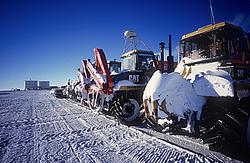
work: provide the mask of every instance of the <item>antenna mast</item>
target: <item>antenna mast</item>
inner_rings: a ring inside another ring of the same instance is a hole
[[[123,53],[125,53],[128,49],[129,51],[129,47],[132,51],[133,50],[137,49],[137,44],[136,37],[137,35],[135,31],[125,31],[124,33],[125,43]]]
[[[215,24],[215,19],[213,11],[212,0],[210,0],[210,5],[211,19],[211,24]]]

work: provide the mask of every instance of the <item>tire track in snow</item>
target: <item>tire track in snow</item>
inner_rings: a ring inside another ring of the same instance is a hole
[[[1,144],[5,146],[0,150],[0,154],[2,151],[2,161],[9,162],[11,161],[16,162],[82,162],[178,162],[182,161],[199,162],[214,162],[215,160],[206,156],[181,148],[159,140],[139,131],[126,126],[122,125],[117,122],[102,115],[100,115],[67,100],[63,99],[57,99],[50,95],[48,91],[28,91],[15,94],[14,99],[19,101],[7,109],[2,107],[7,105],[6,103],[12,102],[11,94],[0,99],[4,104],[0,104],[0,113],[3,109],[2,115],[11,115],[7,111],[15,111],[16,113],[13,118],[13,123],[9,123],[7,119],[1,120],[0,132]],[[23,146],[26,146],[25,150],[21,150]],[[4,145],[4,139],[6,143]]]
[[[134,153],[139,152],[135,150],[137,152],[132,151],[134,150],[129,149],[130,152],[128,152],[129,154],[130,155]],[[139,160],[138,159],[134,159],[134,161],[139,161],[143,159],[140,158],[144,158],[142,154],[142,157],[139,158]],[[139,151],[149,151],[147,149],[145,150],[141,150],[143,149],[139,150]],[[107,137],[109,136],[104,134],[104,138],[105,137],[111,138],[109,137]],[[170,155],[169,157],[173,157],[177,155],[172,155],[174,156]],[[131,157],[134,158],[136,158],[136,156]],[[95,124],[96,123],[92,124],[91,126]],[[113,132],[116,133],[118,132]],[[103,128],[105,128],[104,126]],[[145,152],[147,153],[149,152]],[[178,154],[177,156],[179,156]],[[150,161],[149,159],[148,161]],[[92,131],[93,131],[93,130],[92,129]],[[100,134],[100,133],[99,132],[99,134]],[[103,134],[103,133],[102,132],[102,134]],[[115,138],[116,138],[116,137],[115,136]],[[112,141],[112,140],[111,139],[111,141]],[[135,146],[135,148],[136,148],[136,147]],[[122,152],[121,151],[121,153],[122,153]],[[142,153],[143,153],[144,152],[142,152]],[[152,155],[152,152],[151,153]],[[152,160],[151,159],[151,161],[152,161]]]
[[[25,126],[20,126],[18,127],[0,128],[0,137],[4,137],[5,139],[9,140],[5,147],[0,149],[1,157],[0,161],[3,162],[31,162],[32,158],[34,154],[33,150],[33,143],[34,145],[33,138],[32,140],[34,134],[33,131],[33,127]],[[3,109],[5,113],[2,112],[1,117],[1,124],[11,123],[12,124],[24,118],[28,119],[32,117],[31,113],[32,113],[34,108],[33,108],[31,103],[30,102],[32,101],[31,96],[27,97],[21,92],[13,92],[15,93],[11,93],[6,96],[7,100],[3,98],[0,98],[1,108],[0,106],[1,112]],[[2,144],[1,142],[0,147]]]
[[[53,127],[52,132],[46,133],[41,134],[42,139],[40,140],[44,147],[43,147],[46,152],[46,156],[41,158],[41,160],[46,159],[44,160],[52,159],[53,161],[64,160],[62,159],[70,160],[74,160],[74,162],[80,162],[79,156],[76,154],[73,148],[71,143],[66,139],[62,140],[64,141],[60,141],[59,140],[56,144],[54,140],[55,140],[59,137],[60,139],[66,133],[71,133],[69,132],[73,130],[72,128],[68,123],[66,118],[64,117],[69,113],[64,112],[61,110],[57,110],[60,109],[52,99],[49,99],[49,108],[50,108],[52,112],[51,112],[54,117],[59,117],[60,121],[53,121]],[[58,144],[59,143],[60,144],[60,148],[54,149],[53,146]],[[53,149],[49,150],[48,149],[52,148]],[[52,155],[49,153],[53,153]],[[57,156],[54,155],[56,154]]]
[[[111,161],[110,156],[107,157],[106,154],[107,151],[110,152],[112,152],[112,150],[108,149],[111,147],[108,145],[105,146],[104,141],[101,139],[95,138],[97,139],[93,141],[91,140],[92,138],[89,138],[87,142],[86,140],[80,141],[75,143],[76,149],[79,149],[86,148],[94,146],[94,147],[89,150],[89,149],[82,150],[85,152],[83,153],[88,153],[86,157],[85,155],[85,159],[88,158],[93,161],[94,160],[99,162],[100,160],[96,158],[102,158],[102,161],[107,162],[113,161],[115,160],[119,162],[123,161],[122,160],[118,158],[114,157],[113,156]],[[84,135],[90,134],[91,136],[92,137],[97,130],[102,130],[103,128],[103,126],[100,127],[100,125],[96,123],[96,121],[98,117],[99,116],[89,111],[86,112],[90,112],[87,114],[92,114],[91,116],[87,115],[90,117],[77,117],[77,119],[80,123],[81,126],[85,126],[87,128],[85,128],[81,131],[84,132]],[[115,122],[111,123],[105,123],[105,128],[112,126],[116,126],[117,123]],[[95,158],[93,157],[93,153],[97,155]],[[81,107],[79,110],[79,111],[83,111]],[[106,148],[107,150],[106,153],[105,151]],[[81,154],[82,155],[81,151],[79,151]],[[82,132],[78,132],[76,133],[80,133]],[[68,108],[70,108],[73,106],[71,105],[72,106]],[[76,109],[77,111],[77,108],[73,108]],[[71,112],[73,111],[71,110],[70,110]],[[99,147],[100,145],[101,147],[101,148]],[[90,123],[93,122],[95,123]]]
[[[205,157],[205,159],[198,159],[199,160],[202,162],[205,160],[205,161],[209,161],[210,160],[210,161],[214,159],[211,159]],[[193,160],[197,159],[196,157],[192,156],[193,157],[190,157],[186,160],[190,159],[188,160]],[[178,157],[182,157],[184,155],[177,154]],[[168,157],[173,157],[171,155]],[[202,155],[200,154],[198,153],[198,155]],[[219,159],[217,160],[216,158],[217,162]],[[188,152],[191,153],[193,152]],[[174,156],[175,156],[175,155],[174,154]],[[183,161],[183,160],[182,159],[182,161]]]

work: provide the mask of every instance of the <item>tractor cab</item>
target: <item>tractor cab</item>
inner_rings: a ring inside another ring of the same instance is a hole
[[[137,38],[137,34],[133,31],[127,31],[124,33],[125,41],[125,45],[123,53],[121,57],[122,58],[121,67],[121,73],[118,74],[114,79],[114,83],[116,83],[123,80],[126,80],[133,83],[134,84],[141,84],[139,88],[138,85],[132,85],[137,89],[143,89],[142,86],[144,87],[145,85],[156,69],[156,62],[154,53],[148,47],[148,50],[139,50],[138,48],[143,49],[138,45],[144,45],[146,47],[145,43],[141,40]]]
[[[192,66],[199,64],[206,64],[210,63],[219,62],[220,63],[218,69],[222,69],[230,73],[232,78],[237,80],[250,78],[250,37],[249,33],[245,33],[241,27],[224,22],[220,23],[203,27],[193,32],[183,36],[180,42],[180,56],[187,57],[191,59],[191,63],[185,64]]]
[[[241,27],[224,22],[217,24],[206,26],[186,35],[183,36],[180,42],[180,53],[182,57],[188,57],[193,60],[197,60],[205,62],[209,62],[211,61],[218,60],[223,62],[223,64],[240,64],[242,65],[250,62],[249,41],[249,35],[246,34]]]
[[[130,71],[137,70],[147,72],[151,72],[155,70],[155,59],[154,54],[152,51],[136,50],[132,50],[122,55],[122,62],[121,67],[122,71]]]

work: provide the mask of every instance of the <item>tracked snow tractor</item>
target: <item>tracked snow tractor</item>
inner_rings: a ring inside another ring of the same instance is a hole
[[[82,102],[87,104],[92,108],[115,116],[121,120],[121,121],[131,125],[135,124],[140,123],[142,113],[140,112],[142,109],[141,105],[142,103],[142,94],[146,84],[154,72],[156,68],[155,56],[153,52],[149,50],[138,50],[137,47],[140,42],[145,45],[141,40],[137,39],[135,32],[131,31],[126,31],[124,36],[126,41],[124,51],[122,55],[122,62],[112,61],[107,62],[107,60],[103,50],[98,48],[94,48],[95,62],[92,63],[88,60],[84,60],[82,63],[83,71],[78,71],[80,76],[79,80],[83,83],[79,85],[81,92],[82,92],[80,96]]]
[[[143,97],[146,116],[153,125],[157,124],[161,131],[171,131],[179,129],[183,129],[187,130],[191,133],[198,135],[211,145],[219,142],[223,142],[237,144],[247,144],[250,146],[250,57],[250,37],[249,33],[245,33],[241,27],[224,22],[212,25],[198,29],[198,30],[183,36],[180,42],[180,54],[181,60],[174,72],[167,74],[163,74],[158,71],[153,75],[145,89]]]

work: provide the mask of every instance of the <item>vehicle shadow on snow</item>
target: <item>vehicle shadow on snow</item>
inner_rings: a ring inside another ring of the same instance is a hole
[[[195,143],[199,142],[200,144],[207,145],[211,151],[218,152],[227,156],[233,159],[234,159],[245,162],[250,162],[250,157],[249,155],[250,151],[247,147],[242,145],[243,144],[231,143],[226,142],[221,138],[219,138],[217,137],[213,139],[206,139],[206,137],[200,133],[201,132],[193,134],[181,128],[185,124],[179,124],[179,126],[173,126],[167,129],[163,130],[157,131],[158,128],[155,126],[151,126],[149,127],[147,123],[145,121],[143,124],[138,127],[140,128],[153,128],[155,131],[156,132],[160,134],[166,134],[169,136],[183,136],[182,140],[183,139],[188,139],[188,143],[189,142],[191,141]],[[201,140],[197,142],[197,138]],[[175,143],[177,142],[172,142]]]

